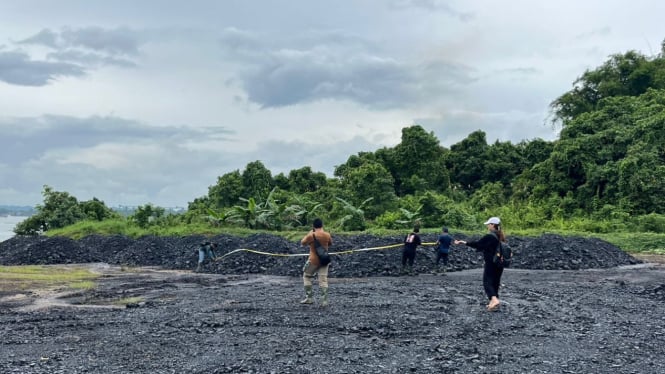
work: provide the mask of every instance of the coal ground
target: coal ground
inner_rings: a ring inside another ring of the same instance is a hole
[[[432,273],[433,247],[425,246],[417,251],[415,276],[399,276],[400,247],[394,247],[335,256],[330,274],[330,306],[299,305],[302,295],[301,269],[306,257],[296,256],[305,252],[298,243],[263,233],[244,238],[222,235],[211,238],[219,244],[218,257],[240,248],[269,252],[278,257],[239,251],[206,266],[203,273],[193,273],[200,237],[165,238],[87,237],[77,241],[64,238],[17,237],[0,243],[0,265],[40,264],[58,266],[84,266],[100,274],[93,290],[44,290],[0,288],[0,373],[10,373],[464,373],[665,373],[665,267],[654,263],[643,263],[603,240],[551,235],[529,238],[509,237],[516,256],[514,266],[504,272],[501,291],[502,305],[498,312],[486,312],[481,280],[481,256],[464,246],[455,246],[451,254],[451,270],[444,275]],[[401,237],[333,236],[332,252],[399,244]],[[424,235],[424,242],[434,242],[435,236]]]

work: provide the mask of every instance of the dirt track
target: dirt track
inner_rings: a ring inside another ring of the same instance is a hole
[[[299,305],[303,290],[300,277],[265,274],[216,274],[230,266],[209,269],[214,273],[204,274],[153,267],[124,268],[117,265],[95,264],[86,265],[103,274],[94,290],[58,295],[16,290],[0,299],[0,329],[1,333],[0,373],[399,373],[660,373],[665,372],[665,266],[654,263],[579,270],[508,269],[503,277],[502,306],[497,313],[486,312],[479,268],[466,269],[466,252],[460,254],[457,270],[441,276],[422,272],[416,276],[332,277],[331,281],[331,304],[326,308]],[[582,267],[591,263],[607,265],[623,257],[609,249],[600,253],[601,242],[581,242],[576,247],[566,242],[563,249],[539,246],[539,253],[547,252],[566,267],[557,253],[564,252]],[[354,257],[333,265],[351,271],[357,262]],[[236,258],[233,269],[252,269],[243,258]],[[418,255],[423,270],[427,268],[427,256]],[[65,243],[57,250],[66,253],[71,243]],[[524,264],[544,264],[535,257]],[[31,243],[32,256],[41,253]],[[19,246],[17,239],[6,253]],[[519,250],[528,258],[525,244]],[[275,270],[287,264],[275,262]],[[134,300],[119,306],[118,300]],[[395,254],[376,254],[381,259]]]

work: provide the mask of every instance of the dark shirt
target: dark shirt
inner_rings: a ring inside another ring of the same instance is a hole
[[[441,253],[449,253],[450,245],[451,244],[453,239],[450,235],[446,233],[439,236],[438,241],[437,241],[439,244],[438,248]]]
[[[411,250],[415,251],[417,247],[417,246],[421,245],[421,240],[418,234],[412,232],[405,237],[404,242],[404,249],[407,250]]]
[[[495,235],[489,233],[476,241],[468,241],[467,246],[474,248],[479,252],[483,253],[485,264],[493,264],[493,257],[497,248],[499,241]]]

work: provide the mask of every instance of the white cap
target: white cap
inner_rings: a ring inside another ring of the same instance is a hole
[[[497,225],[501,223],[500,219],[497,217],[492,217],[488,219],[487,222],[484,223],[484,225],[491,224],[495,224]]]

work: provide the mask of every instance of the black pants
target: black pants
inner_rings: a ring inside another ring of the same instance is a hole
[[[486,295],[490,299],[495,296],[498,297],[499,290],[501,278],[503,272],[503,268],[496,267],[493,263],[488,263],[486,262],[484,267],[483,276],[483,284]]]
[[[403,267],[408,263],[409,266],[413,266],[414,261],[416,253],[416,249],[405,249],[407,248],[403,249],[402,258],[402,265]]]
[[[442,260],[444,266],[448,266],[449,255],[448,253],[444,253],[440,251],[437,251],[436,263],[437,267],[439,265],[439,261]]]

